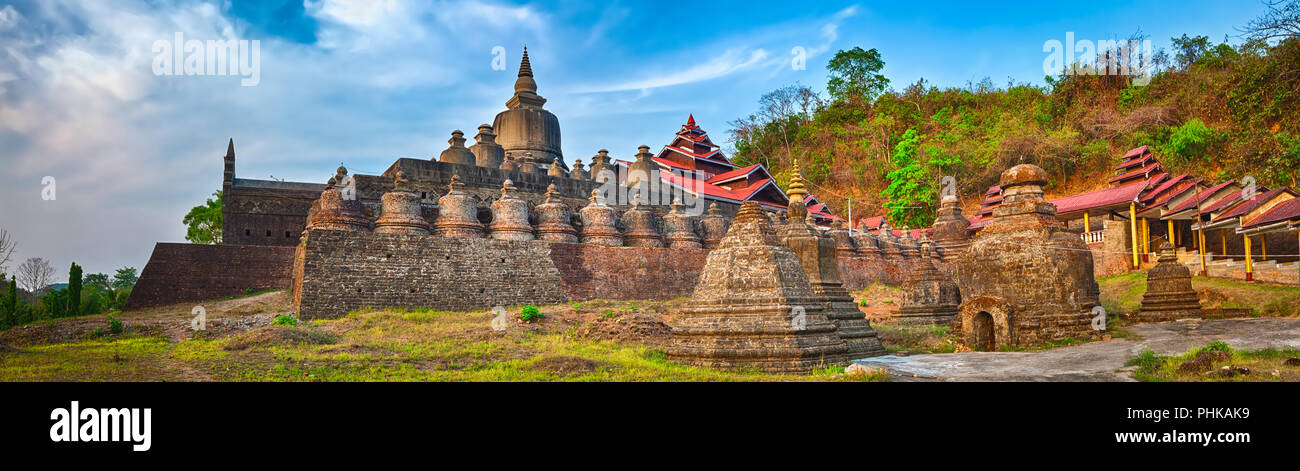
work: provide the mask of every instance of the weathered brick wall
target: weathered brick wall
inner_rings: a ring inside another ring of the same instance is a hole
[[[552,243],[550,247],[552,261],[559,270],[570,300],[605,299],[666,299],[691,295],[703,269],[709,249],[642,248],[636,247],[611,247],[587,244]]]
[[[518,242],[481,239],[454,239],[432,236],[310,230],[302,247],[302,279],[294,281],[295,297],[300,315],[305,318],[324,318],[337,317],[362,307],[431,307],[448,310],[471,310],[489,308],[495,305],[552,304],[567,301],[559,271],[551,261],[549,243],[540,241]]]
[[[126,305],[126,309],[137,309],[146,307],[219,298],[246,293],[247,290],[286,289],[291,285],[290,273],[295,247],[231,245],[207,245],[176,243],[157,243]]]
[[[334,231],[310,231],[294,263],[294,300],[303,318],[336,317],[363,307],[429,307],[448,310],[478,310],[498,305],[549,304],[588,299],[662,299],[691,296],[710,250],[624,247],[530,241],[505,241]],[[909,274],[914,261],[863,257],[840,259],[842,274],[848,288],[855,291],[876,282],[898,285]],[[935,263],[942,270],[950,270],[947,264]]]

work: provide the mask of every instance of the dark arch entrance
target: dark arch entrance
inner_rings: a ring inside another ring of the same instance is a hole
[[[974,349],[980,351],[992,351],[995,349],[994,326],[992,315],[982,310],[973,317]]]

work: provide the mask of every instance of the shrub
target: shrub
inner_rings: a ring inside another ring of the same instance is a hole
[[[123,331],[123,323],[113,314],[108,314],[106,318],[110,334],[121,334]]]
[[[523,321],[531,323],[546,316],[542,313],[541,313],[538,307],[534,305],[527,305],[522,308],[520,317]]]
[[[1230,346],[1224,342],[1220,341],[1215,341],[1210,343],[1206,346],[1200,349],[1200,351],[1219,351],[1230,354],[1233,352]]]
[[[277,325],[296,326],[298,323],[296,318],[287,314],[280,314],[274,318],[272,324]]]

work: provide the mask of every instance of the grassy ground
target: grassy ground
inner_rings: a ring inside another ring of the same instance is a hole
[[[1161,356],[1147,350],[1130,362],[1130,366],[1139,366],[1134,376],[1141,381],[1160,382],[1300,382],[1300,351],[1292,349],[1234,350],[1224,344],[1216,342],[1201,348],[1193,349],[1181,355]],[[1218,357],[1208,356],[1204,364],[1198,365],[1193,360],[1204,352],[1211,350],[1222,352]]]
[[[1200,296],[1204,308],[1251,308],[1256,316],[1286,317],[1300,314],[1300,287],[1268,284],[1256,282],[1249,283],[1233,280],[1202,277],[1193,277],[1192,284]],[[1101,303],[1109,315],[1132,314],[1139,308],[1146,289],[1146,272],[1132,272],[1098,280],[1101,291]]]
[[[600,301],[541,307],[544,318],[532,324],[518,320],[519,308],[510,309],[505,330],[493,329],[493,312],[448,312],[392,309],[354,312],[341,319],[313,321],[294,326],[262,325],[239,331],[186,333],[178,338],[161,329],[136,329],[130,319],[145,321],[129,314],[126,334],[99,336],[85,331],[63,342],[5,332],[0,342],[0,380],[37,381],[167,381],[190,380],[247,381],[877,381],[889,379],[883,372],[853,377],[842,375],[843,367],[830,367],[804,375],[776,375],[755,371],[728,372],[689,367],[667,361],[660,347],[668,334],[661,318],[682,300],[665,301]],[[240,305],[246,311],[277,311],[280,306],[262,307]],[[209,317],[222,315],[221,310],[209,308]]]

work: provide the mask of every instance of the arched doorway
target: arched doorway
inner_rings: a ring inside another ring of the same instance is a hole
[[[995,350],[994,323],[992,315],[984,310],[972,317],[973,324],[974,342],[973,348],[978,351],[991,351]]]

